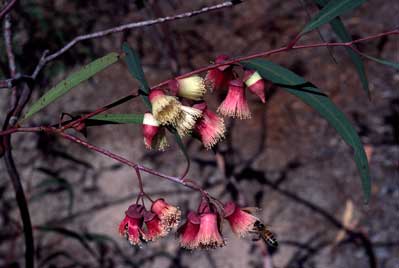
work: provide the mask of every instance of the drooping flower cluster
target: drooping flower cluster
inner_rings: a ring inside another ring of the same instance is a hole
[[[251,114],[248,103],[246,99],[246,89],[260,98],[263,103],[265,102],[265,82],[258,72],[251,70],[245,70],[242,79],[237,78],[237,74],[234,69],[239,64],[222,64],[230,59],[225,55],[221,55],[216,58],[215,63],[221,65],[208,71],[204,79],[197,75],[188,77],[170,80],[166,88],[155,88],[149,93],[149,97],[152,107],[152,113],[145,113],[143,124],[143,132],[146,149],[164,150],[168,145],[165,134],[165,129],[171,127],[175,128],[178,134],[182,137],[192,134],[194,137],[198,137],[207,149],[211,148],[224,138],[225,132],[225,127],[223,119],[209,109],[203,99],[208,87],[211,92],[227,90],[227,94],[225,98],[219,106],[217,111],[220,115],[232,117],[240,119],[247,119],[251,118]],[[184,105],[181,101],[185,101],[189,105]]]
[[[214,60],[218,67],[209,70],[204,79],[197,75],[170,80],[165,88],[155,88],[150,91],[148,97],[152,107],[151,112],[144,115],[142,127],[146,149],[164,150],[168,145],[165,133],[166,129],[176,131],[182,137],[189,135],[198,138],[207,149],[211,148],[225,137],[225,127],[223,118],[219,115],[242,119],[251,119],[251,112],[246,97],[246,91],[256,95],[265,104],[265,82],[258,72],[251,70],[243,70],[241,79],[235,69],[240,64],[228,64],[229,56],[221,55]],[[197,211],[188,211],[184,224],[178,228],[177,232],[179,240],[181,246],[190,250],[199,248],[206,249],[222,247],[226,244],[222,234],[222,222],[227,220],[233,233],[240,237],[258,232],[255,225],[260,220],[248,210],[241,208],[233,202],[229,202],[224,205],[219,201],[201,191],[202,199]],[[129,240],[131,244],[138,245],[144,241],[152,241],[165,236],[179,225],[181,213],[179,209],[170,205],[163,199],[159,199],[153,202],[149,211],[142,205],[133,205],[126,211],[126,215],[120,225],[119,232]],[[226,96],[214,113],[203,99],[208,88],[212,92],[219,92],[226,91]]]
[[[254,225],[258,218],[240,208],[234,202],[227,202],[223,208],[219,208],[213,204],[203,200],[198,208],[197,212],[191,211],[188,212],[186,221],[178,230],[179,241],[181,246],[188,249],[195,249],[199,248],[206,249],[210,249],[225,246],[225,241],[222,235],[222,223],[223,219],[228,221],[233,232],[242,237],[254,230]]]
[[[153,204],[150,211],[148,210],[142,205],[137,204],[131,205],[125,213],[125,217],[121,222],[119,226],[119,234],[127,238],[132,245],[139,245],[143,242],[154,241],[167,235],[171,230],[176,228],[180,221],[181,215],[181,211],[176,207],[170,205],[162,199],[158,199]]]
[[[181,247],[192,250],[197,248],[204,249],[212,249],[225,246],[225,241],[222,235],[222,221],[227,220],[234,234],[242,237],[254,230],[254,225],[259,219],[233,202],[228,202],[222,207],[216,203],[210,202],[208,198],[203,198],[197,210],[187,212],[186,220],[177,230],[178,239]],[[145,242],[154,241],[165,236],[171,231],[177,228],[180,222],[181,212],[178,208],[169,204],[163,199],[157,199],[152,205],[149,211],[142,205],[137,204],[131,205],[125,213],[125,217],[119,225],[119,233],[126,238],[132,245],[137,246]]]

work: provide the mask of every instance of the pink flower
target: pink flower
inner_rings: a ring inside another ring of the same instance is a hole
[[[178,208],[173,206],[169,204],[163,199],[158,199],[152,204],[151,211],[154,213],[158,216],[161,221],[161,224],[166,227],[165,228],[169,230],[171,229],[175,229],[178,225],[180,221],[181,216],[181,212]]]
[[[140,205],[134,204],[136,205],[131,205],[125,213],[125,217],[122,221],[119,226],[119,234],[127,238],[132,245],[137,245],[141,244],[141,237],[142,231],[141,229],[143,221],[143,213],[144,207]]]
[[[181,108],[181,114],[177,120],[177,123],[175,127],[180,137],[183,137],[191,133],[191,132],[195,125],[197,120],[202,116],[202,111],[189,106],[186,106],[182,105]]]
[[[233,232],[237,235],[242,237],[246,235],[249,231],[253,230],[254,224],[255,222],[259,220],[258,218],[244,211],[238,206],[233,202],[229,202],[225,204],[224,209],[224,218],[227,219],[230,225]]]
[[[244,74],[244,79],[243,79],[245,83],[248,88],[248,90],[259,97],[264,104],[265,102],[265,83],[259,73],[253,70],[246,70]]]
[[[144,138],[144,143],[147,149],[153,149],[163,151],[168,145],[166,138],[165,131],[165,129],[159,126],[159,122],[155,119],[151,113],[145,113],[144,116],[142,127],[143,134]]]
[[[232,80],[229,84],[229,88],[228,93],[226,97],[219,107],[218,112],[223,115],[226,116],[236,117],[240,119],[247,119],[251,118],[251,113],[249,109],[248,104],[245,97],[245,90],[242,81],[238,80]]]
[[[229,81],[234,78],[233,77],[232,68],[230,68],[230,65],[223,65],[216,68],[209,70],[205,78],[205,82],[211,90],[211,91],[220,89],[227,88]],[[218,64],[222,63],[225,61],[229,59],[229,57],[225,55],[220,55],[216,58],[215,63]]]
[[[149,211],[144,212],[144,218],[145,228],[143,231],[143,238],[147,241],[153,241],[159,238],[163,237],[167,235],[168,231],[161,223],[161,221],[157,215],[156,214]]]
[[[188,77],[179,79],[176,79],[172,80],[168,83],[170,91],[174,93],[173,94],[187,99],[199,101],[199,100],[203,99],[203,97],[206,92],[206,88],[205,83],[203,78],[197,75],[196,75]]]
[[[195,104],[193,107],[198,109],[202,111],[202,118],[198,120],[195,126],[195,130],[199,135],[204,146],[208,149],[212,148],[217,142],[224,138],[225,128],[224,122],[222,118],[217,115],[207,108],[207,104],[205,102],[201,102],[203,103]]]
[[[210,212],[208,213],[204,213],[200,215],[200,224],[198,232],[196,236],[194,245],[198,245],[199,247],[207,249],[211,248],[224,247],[225,243],[221,235],[219,228],[218,215],[215,213]]]
[[[189,249],[194,249],[198,247],[198,244],[196,239],[200,226],[200,218],[195,212],[191,211],[187,214],[187,219],[185,223],[179,228],[177,232],[179,237],[181,247],[183,247]]]

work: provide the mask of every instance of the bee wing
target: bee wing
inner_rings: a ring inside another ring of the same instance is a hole
[[[240,209],[243,211],[251,214],[257,214],[260,210],[261,212],[261,209],[256,207],[245,207]]]

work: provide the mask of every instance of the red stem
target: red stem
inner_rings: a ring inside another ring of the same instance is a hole
[[[42,131],[50,133],[56,134],[66,139],[79,144],[113,159],[124,164],[134,168],[136,170],[145,172],[185,186],[203,192],[198,185],[193,184],[191,181],[163,174],[151,169],[132,162],[105,149],[98,147],[76,137],[62,132],[64,130],[93,116],[125,102],[135,97],[137,95],[129,95],[108,105],[100,108],[67,124],[67,125],[59,129],[51,127],[38,127],[16,128],[9,129],[4,131],[0,131],[0,136],[7,135],[18,132],[38,132]],[[178,79],[187,77],[213,69],[226,64],[235,64],[239,62],[256,58],[268,56],[282,52],[288,51],[294,49],[299,49],[321,47],[330,47],[341,46],[353,48],[355,52],[359,52],[353,45],[357,43],[371,40],[389,35],[399,35],[399,28],[391,31],[385,32],[354,40],[350,42],[342,42],[330,43],[326,42],[307,45],[294,45],[299,40],[297,36],[288,46],[251,55],[237,58],[219,64],[215,64],[200,68],[191,72],[182,75],[173,79]],[[170,79],[152,87],[153,88],[161,87],[167,85]],[[191,185],[186,182],[191,183]]]
[[[178,177],[169,176],[144,166],[135,163],[126,159],[107,150],[96,146],[89,143],[79,138],[60,131],[54,128],[45,128],[44,131],[50,133],[56,134],[66,139],[81,145],[89,149],[97,152],[115,160],[133,168],[140,171],[140,170],[145,172],[168,180],[196,190],[196,188],[179,179]]]
[[[106,111],[125,102],[130,100],[133,99],[139,95],[137,94],[132,94],[127,96],[126,96],[117,100],[112,103],[100,108],[81,117],[77,119],[70,122],[61,128],[60,130],[63,131],[66,129],[73,127],[77,125],[85,120],[90,118],[96,115]]]
[[[223,62],[219,64],[214,64],[203,67],[166,81],[164,81],[152,87],[152,89],[160,87],[165,86],[173,79],[179,79],[187,77],[210,70],[219,67],[223,65],[228,65],[235,64],[242,61],[268,56],[279,53],[295,49],[300,49],[320,47],[331,47],[338,46],[351,47],[355,44],[361,42],[372,40],[383,36],[392,35],[399,35],[399,29],[394,30],[369,36],[368,37],[357,39],[350,42],[338,42],[332,43],[326,42],[314,44],[306,45],[290,46],[290,45],[276,49],[258,53],[252,55],[241,57]]]
[[[15,4],[16,4],[17,0],[13,0],[8,3],[6,5],[0,12],[0,19],[2,19],[4,15],[5,15],[12,9]]]
[[[89,149],[97,152],[106,156],[135,169],[140,170],[152,175],[157,176],[182,185],[190,188],[195,190],[199,190],[195,187],[186,183],[185,180],[181,180],[179,177],[169,176],[144,166],[140,165],[128,160],[105,149],[98,147],[87,142],[79,138],[66,133],[62,132],[58,129],[53,127],[42,127],[20,128],[11,129],[4,131],[0,131],[0,136],[6,135],[19,132],[44,132],[57,135],[63,138],[73,142],[81,145]]]

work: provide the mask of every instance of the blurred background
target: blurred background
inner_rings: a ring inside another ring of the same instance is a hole
[[[218,154],[205,150],[197,140],[188,138],[184,140],[192,160],[189,176],[222,201],[235,200],[245,206],[256,206],[262,209],[258,214],[277,236],[280,246],[277,250],[270,250],[261,242],[237,238],[225,227],[227,246],[216,250],[187,251],[180,248],[174,236],[135,248],[119,236],[117,229],[127,207],[135,201],[138,185],[132,170],[100,155],[55,137],[42,134],[15,134],[13,140],[15,160],[20,172],[28,200],[34,229],[37,267],[191,267],[362,268],[366,267],[399,268],[399,72],[365,60],[372,96],[370,102],[362,88],[356,72],[344,49],[317,48],[283,53],[268,58],[303,76],[328,94],[356,127],[369,157],[372,183],[372,199],[368,205],[364,205],[359,176],[350,149],[328,123],[298,99],[275,87],[268,88],[266,105],[249,95],[252,120],[225,120],[229,134],[217,148]],[[34,89],[32,102],[52,86],[83,65],[112,51],[121,51],[121,43],[126,40],[140,54],[145,74],[151,85],[208,64],[220,53],[235,57],[277,48],[287,44],[318,9],[308,0],[277,1],[247,0],[235,7],[151,27],[136,29],[95,40],[81,42],[44,68]],[[14,47],[19,71],[31,73],[44,50],[56,51],[76,36],[116,26],[121,24],[177,14],[220,2],[171,0],[157,1],[27,0],[20,2],[11,13],[14,32]],[[121,60],[32,118],[29,124],[37,125],[56,123],[61,112],[75,113],[94,109],[126,95],[138,87]],[[185,168],[184,158],[170,136],[171,147],[164,153],[146,151],[140,129],[137,125],[113,125],[88,129],[88,141],[167,174],[178,176]],[[0,167],[0,267],[24,267],[24,243],[21,222],[13,191],[2,160]],[[342,19],[355,39],[399,27],[399,2],[376,0],[367,3]],[[170,203],[178,205],[184,212],[197,206],[199,195],[185,188],[143,173],[144,189],[154,198],[163,197]],[[396,36],[359,44],[360,51],[373,56],[399,62],[399,43]],[[110,112],[145,112],[141,100],[134,100]],[[9,77],[3,39],[0,41],[0,77]],[[0,121],[4,120],[10,96],[6,89],[0,92]],[[226,93],[222,92],[205,97],[215,110]],[[319,30],[325,41],[338,41],[328,25]],[[321,41],[319,32],[312,32],[299,42],[309,44]],[[344,227],[354,231],[345,232]]]

